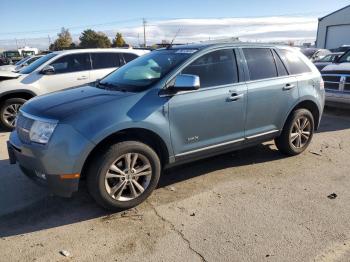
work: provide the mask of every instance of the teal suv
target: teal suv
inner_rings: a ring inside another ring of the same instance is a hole
[[[8,145],[11,164],[18,163],[24,174],[47,187],[55,194],[68,197],[77,190],[80,179],[86,179],[89,191],[95,200],[106,209],[117,210],[130,208],[144,201],[156,187],[164,168],[243,148],[274,139],[278,149],[285,155],[298,155],[307,148],[320,121],[324,105],[325,93],[322,79],[318,70],[305,56],[293,48],[280,46],[222,43],[178,46],[157,50],[136,59],[110,74],[95,84],[37,97],[24,104],[17,118],[16,128],[11,134]]]

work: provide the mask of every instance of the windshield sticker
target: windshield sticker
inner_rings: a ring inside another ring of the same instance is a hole
[[[193,49],[180,49],[175,52],[177,53],[180,54],[178,53],[185,54],[192,54],[198,51],[199,50]]]

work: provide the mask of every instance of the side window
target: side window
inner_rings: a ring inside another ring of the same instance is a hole
[[[93,69],[97,69],[110,68],[119,67],[120,65],[120,57],[118,53],[114,53],[110,52],[112,53],[91,53],[92,65]]]
[[[182,74],[189,74],[196,75],[200,77],[200,84],[201,88],[230,84],[238,82],[238,73],[236,60],[235,55],[233,49],[226,49],[212,52],[202,56],[193,62],[182,71]]]
[[[287,67],[290,74],[299,74],[309,72],[311,72],[311,70],[297,55],[290,51],[282,49],[280,49],[279,52],[282,59],[284,63]]]
[[[277,72],[275,63],[273,55],[270,49],[266,48],[244,48],[243,50],[247,63],[249,71],[250,76],[250,80],[256,80],[270,78],[277,77]]]
[[[82,71],[91,69],[90,58],[88,54],[87,53],[84,53],[80,54],[72,54],[66,55],[56,60],[50,64],[50,65],[54,67],[56,75],[57,74],[64,73],[68,73]]]
[[[283,76],[288,75],[288,73],[285,66],[278,55],[274,49],[273,53],[277,69],[278,73],[278,76]]]
[[[126,63],[127,63],[137,58],[138,58],[138,56],[134,54],[130,53],[123,53],[123,56]]]

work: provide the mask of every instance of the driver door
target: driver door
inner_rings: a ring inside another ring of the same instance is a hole
[[[213,51],[200,57],[184,69],[181,73],[196,75],[200,77],[200,89],[193,91],[179,92],[172,97],[169,101],[169,115],[171,135],[172,142],[176,158],[206,154],[230,148],[243,142],[244,138],[244,130],[246,97],[247,89],[245,83],[239,82],[235,51],[232,49],[222,49],[224,50]]]

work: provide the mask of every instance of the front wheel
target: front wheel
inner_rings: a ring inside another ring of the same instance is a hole
[[[275,143],[278,149],[283,153],[287,155],[297,155],[303,152],[307,148],[311,141],[313,136],[314,130],[314,119],[312,114],[309,110],[305,109],[297,109],[292,113],[286,122],[281,134],[278,138],[275,139]]]
[[[161,171],[161,166],[159,158],[152,148],[142,143],[135,141],[125,141],[113,145],[97,156],[91,164],[88,172],[87,181],[89,191],[98,204],[109,210],[118,211],[134,207],[144,201],[152,192],[156,187],[158,183]]]
[[[20,98],[11,98],[6,100],[5,100],[0,109],[0,123],[2,127],[6,130],[10,131],[14,129],[15,125],[16,118],[20,108],[27,100]]]

